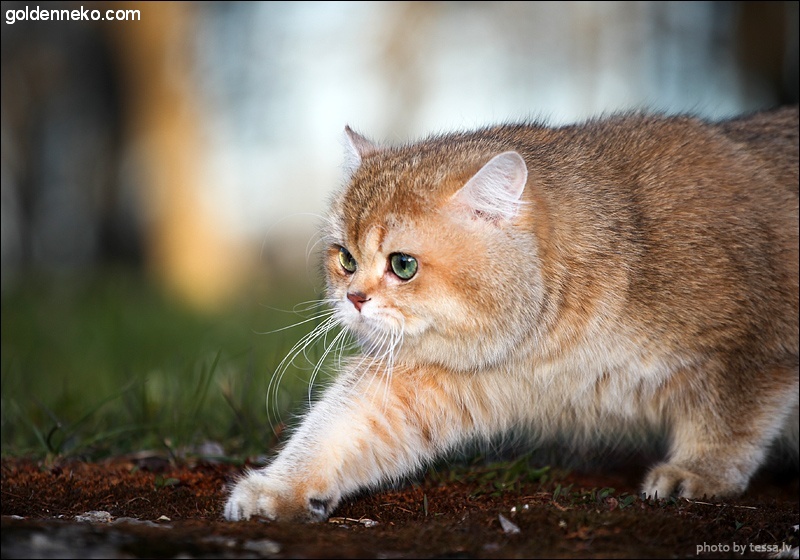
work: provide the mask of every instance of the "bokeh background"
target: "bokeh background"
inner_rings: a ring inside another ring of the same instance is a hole
[[[280,429],[275,417],[295,410],[308,378],[301,363],[282,385],[273,411],[265,407],[266,383],[281,358],[312,323],[270,335],[262,333],[295,323],[294,304],[320,297],[322,284],[317,273],[314,234],[331,192],[340,185],[344,124],[382,142],[406,142],[427,134],[532,118],[556,125],[616,111],[642,109],[720,118],[798,101],[798,2],[312,2],[2,3],[2,212],[0,246],[2,269],[2,443],[4,452],[106,452],[133,447],[215,444],[220,454],[269,447]],[[71,21],[11,20],[37,9],[133,10],[126,20]]]

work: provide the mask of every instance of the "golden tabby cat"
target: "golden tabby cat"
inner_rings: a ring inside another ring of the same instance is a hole
[[[739,494],[781,439],[796,456],[798,447],[798,108],[792,107],[715,124],[688,117],[624,115],[556,129],[522,123],[435,137],[404,147],[381,147],[346,128],[350,151],[347,183],[331,205],[325,262],[333,318],[357,338],[363,353],[346,364],[269,467],[247,473],[235,486],[225,508],[225,518],[325,520],[345,495],[400,479],[467,441],[523,430],[539,438],[568,435],[577,447],[601,439],[661,431],[669,444],[668,455],[648,472],[641,489],[648,495],[727,496]]]

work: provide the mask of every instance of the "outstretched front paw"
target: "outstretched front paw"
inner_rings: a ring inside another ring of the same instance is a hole
[[[316,522],[326,520],[338,503],[339,497],[326,496],[311,492],[299,485],[294,485],[284,480],[258,471],[250,473],[236,484],[225,506],[224,515],[225,519],[233,521],[247,520],[253,517],[261,517],[271,520]]]

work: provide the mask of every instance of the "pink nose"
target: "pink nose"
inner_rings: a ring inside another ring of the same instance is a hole
[[[364,303],[370,299],[366,297],[366,295],[360,292],[356,292],[354,293],[348,293],[347,297],[353,304],[358,311],[360,311]]]

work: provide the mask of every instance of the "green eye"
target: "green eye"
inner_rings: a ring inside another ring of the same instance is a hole
[[[348,250],[343,247],[339,247],[339,261],[343,269],[349,273],[354,273],[357,267],[357,264],[355,260]]]
[[[392,270],[401,280],[409,280],[416,274],[418,267],[417,261],[414,257],[401,253],[394,253],[389,257]]]

